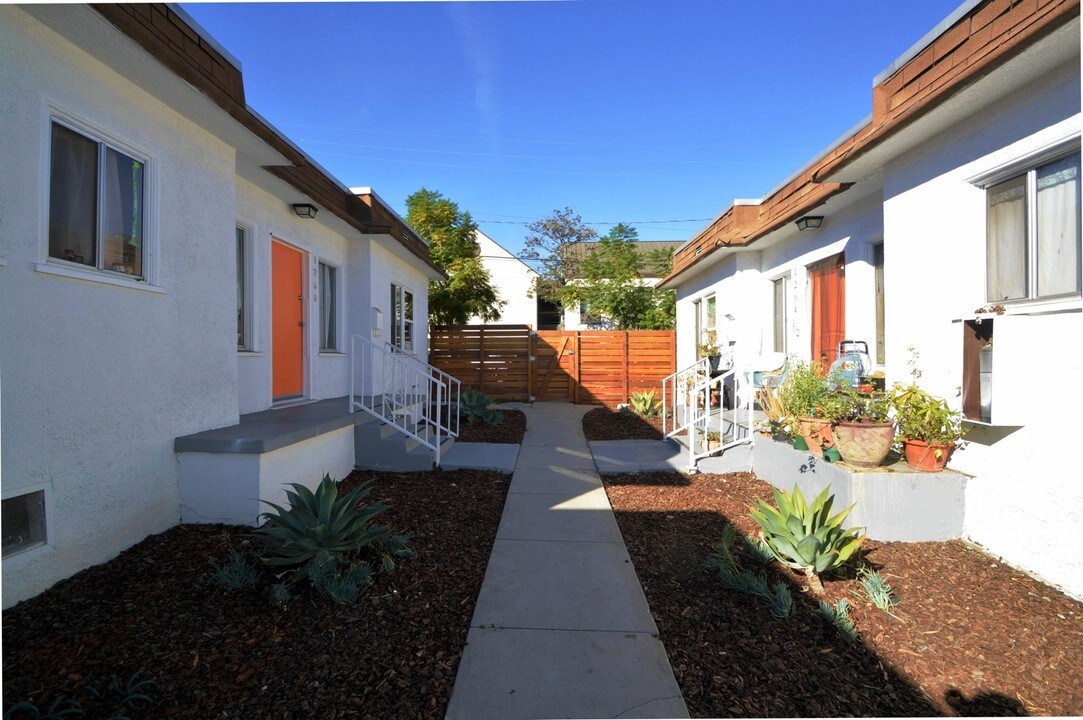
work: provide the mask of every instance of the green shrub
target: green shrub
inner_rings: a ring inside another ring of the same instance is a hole
[[[913,384],[905,387],[897,383],[892,389],[887,400],[894,413],[900,436],[905,439],[917,439],[931,444],[956,442],[961,439],[965,433],[960,412],[951,409],[946,400],[932,395]]]
[[[743,568],[733,550],[738,535],[734,525],[726,524],[723,528],[721,541],[714,545],[712,554],[707,559],[704,564],[706,568],[717,572],[722,586],[762,599],[768,604],[772,616],[778,619],[787,619],[794,614],[794,603],[789,589],[784,582],[778,581],[769,585],[766,576],[762,573],[753,573]],[[747,548],[748,544],[747,538],[743,538]]]
[[[653,417],[659,415],[661,411],[661,402],[654,390],[650,390],[637,393],[632,393],[629,399],[629,402],[636,413],[645,417]]]
[[[492,426],[500,424],[503,420],[503,415],[495,410],[491,409],[492,398],[472,387],[467,387],[462,390],[459,401],[459,410],[461,419],[472,425],[482,424]]]
[[[272,585],[269,590],[269,600],[272,606],[279,608],[284,608],[290,601],[292,597],[289,587],[285,582],[277,582]]]
[[[350,598],[356,599],[358,589],[370,583],[371,566],[358,557],[364,552],[377,560],[385,571],[395,569],[393,557],[408,557],[413,554],[406,546],[409,537],[390,533],[386,528],[372,521],[389,507],[380,503],[361,503],[371,492],[371,483],[361,484],[344,497],[339,498],[337,484],[326,474],[314,493],[301,484],[291,483],[293,490],[288,492],[289,509],[266,501],[275,511],[261,514],[268,522],[254,532],[264,543],[264,564],[287,571],[291,583],[308,578],[316,589],[327,594],[338,603]]]
[[[792,494],[774,488],[774,494],[778,507],[773,507],[761,500],[756,501],[758,507],[751,510],[750,514],[763,530],[763,539],[778,560],[789,567],[806,572],[814,591],[822,591],[817,575],[838,567],[845,563],[861,545],[865,537],[856,529],[843,529],[842,525],[853,506],[834,516],[830,514],[834,498],[827,487],[811,504],[807,503],[796,485]]]
[[[898,607],[901,603],[889,584],[885,581],[879,573],[867,567],[861,567],[858,571],[857,578],[861,587],[865,592],[867,601],[889,614],[891,609]]]

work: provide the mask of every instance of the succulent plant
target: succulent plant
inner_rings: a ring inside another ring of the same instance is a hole
[[[652,417],[658,415],[661,410],[661,403],[656,393],[652,390],[636,393],[632,393],[629,398],[629,402],[636,413],[645,417]]]
[[[764,541],[777,559],[785,565],[805,572],[814,591],[822,591],[817,575],[840,566],[846,562],[863,543],[865,536],[856,529],[844,529],[842,525],[853,506],[833,516],[831,512],[834,496],[829,494],[829,488],[825,488],[810,505],[806,501],[796,485],[792,494],[778,489],[773,490],[778,507],[773,507],[761,500],[757,500],[757,507],[751,509],[750,514],[763,530]]]
[[[500,424],[503,419],[502,415],[489,407],[492,402],[492,398],[472,387],[467,387],[462,390],[459,402],[459,409],[462,419],[469,424],[483,424],[492,426]]]
[[[290,507],[286,509],[274,503],[263,501],[275,510],[261,515],[268,522],[254,532],[263,541],[266,554],[263,560],[269,566],[292,570],[291,579],[295,581],[305,578],[310,565],[324,566],[331,562],[349,564],[347,558],[388,534],[387,529],[371,521],[389,507],[380,503],[361,504],[371,491],[371,483],[363,483],[339,499],[337,484],[326,474],[314,493],[302,484],[290,483],[294,490],[286,492]]]

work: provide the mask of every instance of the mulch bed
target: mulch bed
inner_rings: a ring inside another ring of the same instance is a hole
[[[618,411],[604,406],[588,411],[581,420],[587,441],[600,441],[634,439],[663,440],[661,417],[645,417],[629,411]]]
[[[24,699],[44,709],[62,694],[88,703],[87,686],[102,688],[114,673],[123,681],[138,671],[155,683],[153,708],[132,717],[249,718],[443,718],[505,499],[509,476],[479,470],[425,473],[352,473],[343,483],[346,489],[369,477],[377,478],[370,498],[392,504],[380,521],[413,537],[410,545],[418,556],[401,561],[395,572],[380,575],[354,606],[342,606],[302,586],[283,610],[269,603],[270,574],[264,571],[256,590],[231,591],[217,584],[210,575],[233,548],[254,556],[258,552],[246,526],[181,525],[147,539],[107,563],[88,569],[3,613],[3,692],[5,709]],[[106,717],[112,708],[99,707],[87,717]]]
[[[605,477],[607,491],[689,709],[694,716],[771,716],[1072,715],[1083,714],[1083,605],[963,542],[881,543],[866,541],[865,562],[880,572],[903,602],[890,616],[854,596],[859,587],[852,575],[824,579],[826,600],[848,599],[861,640],[849,646],[819,614],[818,599],[801,591],[801,577],[774,562],[768,573],[791,583],[798,610],[789,620],[774,620],[764,602],[721,586],[716,575],[702,566],[727,521],[748,536],[759,529],[746,512],[755,497],[770,498],[770,486],[750,473],[686,476],[674,472]],[[744,567],[759,567],[746,557]]]
[[[462,421],[460,428],[460,433],[457,440],[461,442],[510,444],[521,444],[526,431],[526,416],[522,411],[507,409],[494,409],[504,417],[499,424],[490,426],[482,424],[472,425]]]

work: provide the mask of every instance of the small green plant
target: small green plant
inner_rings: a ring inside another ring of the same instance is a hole
[[[157,687],[157,683],[144,678],[142,670],[135,672],[124,684],[116,674],[100,688],[89,684],[77,691],[86,696],[90,711],[99,710],[94,716],[108,716],[110,720],[128,720],[138,714],[150,709],[154,701],[151,694]],[[88,709],[78,700],[62,696],[56,700],[43,712],[34,703],[23,701],[15,704],[4,713],[3,720],[55,720],[83,718],[87,717]]]
[[[212,576],[216,582],[232,590],[241,590],[253,588],[256,584],[258,577],[258,572],[241,553],[230,549],[229,558],[225,564],[216,568]]]
[[[961,413],[951,409],[946,400],[936,397],[921,389],[915,383],[905,387],[897,383],[892,389],[886,401],[894,411],[900,434],[902,438],[920,440],[930,444],[951,443],[960,440],[964,434]]]
[[[877,571],[872,570],[865,565],[858,570],[857,579],[866,596],[867,601],[890,615],[890,609],[898,607],[901,603],[890,586]]]
[[[264,543],[264,563],[287,573],[292,583],[308,578],[316,589],[327,594],[338,603],[356,597],[358,589],[367,585],[372,566],[360,560],[359,556],[366,551],[387,571],[395,569],[394,557],[410,557],[412,553],[406,546],[409,537],[391,533],[373,520],[389,507],[383,504],[361,502],[371,493],[371,483],[362,483],[344,497],[338,498],[338,485],[326,474],[314,493],[302,484],[292,483],[293,491],[287,490],[289,509],[264,501],[275,510],[260,515],[269,522],[254,532]]]
[[[109,720],[120,720],[128,717],[128,712],[142,712],[148,710],[153,704],[153,697],[149,694],[157,688],[157,683],[143,678],[143,670],[135,672],[123,686],[117,675],[113,675],[110,683],[100,690],[89,685],[85,690],[97,701],[108,704],[112,704],[112,698],[116,698],[116,705]]]
[[[703,564],[708,569],[717,572],[723,586],[764,600],[769,606],[772,616],[778,619],[787,619],[793,615],[794,605],[791,593],[785,583],[780,581],[769,585],[766,576],[762,573],[754,573],[743,569],[733,550],[737,536],[736,528],[730,524],[723,525],[721,541],[714,545],[712,553]],[[750,541],[741,536],[747,548]]]
[[[717,333],[710,329],[703,334],[703,342],[697,346],[697,357],[701,358],[705,357],[718,356],[721,352],[721,348],[718,342]]]
[[[459,402],[459,410],[461,418],[467,423],[473,425],[481,424],[492,426],[500,424],[503,420],[503,415],[490,407],[492,398],[472,387],[468,387],[462,390]]]
[[[789,587],[783,581],[777,581],[772,584],[770,594],[767,599],[771,614],[777,619],[788,619],[794,614],[795,606]]]
[[[829,391],[829,385],[825,382],[820,364],[809,364],[798,360],[788,367],[785,379],[778,391],[779,400],[785,407],[790,415],[797,417],[813,417]]]
[[[718,570],[725,568],[735,573],[740,572],[740,564],[733,554],[732,550],[736,537],[736,530],[732,524],[723,525],[721,540],[713,546],[712,553],[705,562],[705,568],[712,570]]]
[[[840,599],[834,606],[825,601],[821,601],[820,606],[821,615],[834,627],[839,636],[852,645],[857,641],[858,633],[849,615],[850,607],[848,602],[844,599]]]
[[[629,402],[632,408],[636,413],[645,417],[653,417],[659,415],[661,411],[661,402],[654,390],[650,390],[637,393],[632,393],[629,399]]]
[[[750,516],[763,528],[763,539],[777,560],[791,568],[803,571],[806,575],[811,589],[818,594],[824,591],[818,575],[843,565],[863,543],[865,536],[856,529],[843,529],[842,525],[853,506],[833,516],[831,512],[834,498],[826,487],[810,505],[806,501],[796,484],[792,493],[774,489],[777,508],[757,499],[757,507],[751,509]]]
[[[750,538],[746,536],[742,538],[746,551],[751,558],[761,566],[765,566],[776,559],[770,548],[762,538]]]
[[[64,718],[84,718],[86,714],[81,702],[65,697],[56,699],[45,711],[40,710],[36,705],[28,701],[22,701],[10,707],[3,715],[3,720],[60,720]]]
[[[285,582],[278,582],[271,585],[269,592],[269,600],[272,606],[280,609],[285,607],[291,601],[292,597],[289,587]]]

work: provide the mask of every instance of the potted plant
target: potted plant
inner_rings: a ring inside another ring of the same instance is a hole
[[[862,468],[879,466],[887,456],[894,442],[896,428],[889,416],[890,406],[884,394],[864,394],[849,388],[839,388],[825,404],[825,414],[833,420],[833,433],[835,444],[843,461],[852,466]]]
[[[703,447],[706,452],[711,452],[718,449],[721,445],[721,438],[720,433],[716,430],[707,429],[704,434]]]
[[[697,353],[700,358],[708,357],[711,373],[718,372],[721,358],[721,349],[717,339],[717,335],[714,330],[704,332],[703,343],[697,347]]]
[[[906,387],[896,383],[891,392],[888,401],[895,414],[908,465],[915,470],[936,472],[943,469],[964,432],[961,421],[961,412],[951,409],[946,400],[934,396],[912,384]]]
[[[818,366],[798,361],[788,369],[786,377],[780,389],[782,400],[789,413],[797,422],[791,424],[791,435],[795,440],[802,438],[809,452],[816,457],[823,458],[823,448],[833,446],[834,441],[831,429],[831,422],[823,416],[823,403],[831,391],[831,383],[823,377]]]

